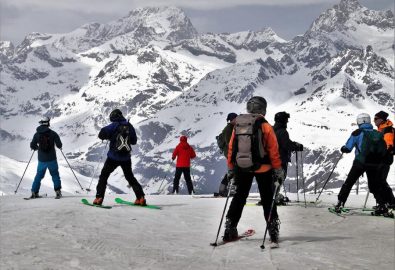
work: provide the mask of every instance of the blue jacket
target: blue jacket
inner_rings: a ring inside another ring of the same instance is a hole
[[[137,138],[136,133],[134,128],[124,117],[116,119],[110,125],[103,127],[99,133],[98,137],[102,140],[109,140],[110,142],[110,146],[107,155],[109,158],[118,161],[125,161],[130,159],[131,154],[130,152],[126,153],[120,153],[115,151],[115,145],[116,141],[115,134],[116,136],[117,127],[121,124],[128,124],[129,126],[130,141],[131,145],[135,145],[137,142]]]
[[[361,125],[359,129],[358,129],[353,132],[352,133],[350,137],[347,141],[345,147],[351,151],[355,146],[355,156],[357,156],[360,152],[360,151],[362,144],[364,133],[363,134],[362,130],[370,131],[373,131],[373,127],[372,125],[368,123],[365,123]]]
[[[62,143],[59,136],[55,131],[51,130],[48,126],[41,125],[35,130],[37,131],[34,135],[32,140],[30,144],[30,148],[34,150],[38,150],[38,160],[41,162],[46,162],[55,160],[58,158],[56,157],[55,144],[60,150],[62,147]],[[48,132],[49,136],[50,146],[50,150],[47,152],[40,150],[38,145],[39,143],[40,135]]]

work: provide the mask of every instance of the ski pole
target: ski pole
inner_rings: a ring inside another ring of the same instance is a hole
[[[338,163],[342,157],[343,155],[343,154],[342,152],[339,158],[335,164],[330,174],[324,184],[317,198],[316,199],[315,204],[316,204],[321,194],[330,178],[334,171]]]
[[[86,191],[89,192],[92,190],[90,188],[93,181],[93,179],[96,173],[98,168],[101,163],[103,156],[107,147],[109,141],[107,141],[102,153],[100,157],[99,163],[97,165],[94,171],[92,176],[91,181],[88,188],[86,188]]]
[[[77,178],[72,168],[63,152],[61,148],[60,150],[67,163],[76,179],[82,191],[83,190],[84,190]]]
[[[307,207],[306,196],[305,181],[304,175],[303,172],[303,168],[304,160],[303,151],[301,151],[301,172],[302,180],[303,188],[304,198],[305,208]]]
[[[296,187],[297,191],[296,189],[297,197],[297,202],[299,202],[299,192],[298,194],[299,189],[298,185],[299,169],[298,157],[298,153],[296,150]]]
[[[169,174],[165,174],[165,176],[160,185],[157,192],[159,195],[162,191],[161,188],[164,182],[168,175]]]
[[[279,185],[276,185],[270,209],[268,219],[266,223],[266,227],[263,240],[262,245],[260,246],[262,250],[265,249],[264,243],[265,243],[267,233],[268,229],[268,225],[269,225],[271,221],[272,211],[274,206],[275,200],[277,194],[278,188],[279,190]]]
[[[367,201],[370,193],[369,189],[367,192],[367,194],[365,200],[365,202],[363,208],[364,210],[366,207]]]
[[[222,215],[219,226],[217,233],[216,238],[214,243],[210,243],[210,245],[216,247],[220,231],[223,221],[224,216],[227,206],[231,191],[231,185],[232,187],[231,180],[233,179],[229,179],[228,186],[228,192],[225,204]]]
[[[29,160],[24,172],[23,173],[23,174],[19,183],[15,191],[15,195],[16,194],[18,190],[24,176],[30,163],[33,156],[36,150],[33,150],[33,152]]]

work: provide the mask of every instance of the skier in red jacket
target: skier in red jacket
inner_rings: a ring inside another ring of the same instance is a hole
[[[188,144],[186,136],[180,136],[180,142],[177,146],[173,152],[172,157],[173,161],[177,157],[175,177],[173,183],[173,189],[172,193],[179,193],[179,181],[182,173],[183,173],[187,186],[189,194],[192,194],[193,190],[193,186],[190,173],[190,160],[196,157],[195,152],[192,147]]]

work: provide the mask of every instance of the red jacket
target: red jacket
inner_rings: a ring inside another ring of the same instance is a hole
[[[192,159],[196,157],[195,151],[193,149],[187,142],[187,137],[185,136],[181,136],[180,138],[180,142],[177,146],[173,152],[172,158],[173,160],[177,157],[176,167],[190,167],[190,159]]]

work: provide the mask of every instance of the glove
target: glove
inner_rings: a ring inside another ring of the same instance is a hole
[[[235,170],[229,169],[227,173],[227,177],[229,181],[233,182],[234,180],[234,174],[235,176],[234,171]]]
[[[298,143],[295,143],[295,147],[296,145],[295,150],[298,151],[303,151],[303,149],[304,149],[302,144]]]
[[[283,170],[284,169],[279,168],[278,169],[274,169],[273,172],[273,177],[274,183],[276,186],[280,186],[283,182],[285,178],[285,174]]]
[[[342,153],[349,153],[352,151],[345,146],[342,146],[340,150]]]

